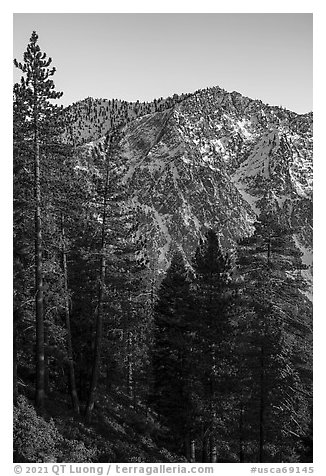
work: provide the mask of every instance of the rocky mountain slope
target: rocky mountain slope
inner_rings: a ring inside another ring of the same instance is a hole
[[[90,97],[75,103],[66,108],[65,113],[67,124],[65,135],[67,141],[72,142],[76,145],[84,144],[102,137],[112,127],[118,125],[125,124],[141,116],[155,112],[162,111],[178,103],[190,95],[184,94],[180,95],[174,94],[173,97],[155,99],[151,102],[131,102],[115,99],[110,100],[104,99],[94,99]]]
[[[236,92],[229,93],[215,86],[187,96],[161,111],[146,114],[133,120],[123,128],[119,162],[122,182],[127,187],[130,203],[140,213],[142,226],[138,230],[139,235],[145,238],[155,265],[160,270],[166,269],[174,250],[180,249],[188,261],[206,228],[214,227],[221,236],[221,244],[230,250],[238,239],[252,232],[252,224],[260,213],[274,208],[284,224],[295,228],[294,244],[302,253],[302,262],[310,267],[305,273],[307,280],[311,280],[312,248],[312,113],[300,115],[282,108],[264,104],[260,101],[247,98]],[[96,138],[94,130],[90,137],[96,142],[104,131],[104,125]]]

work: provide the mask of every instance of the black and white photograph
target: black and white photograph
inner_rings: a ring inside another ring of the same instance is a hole
[[[313,13],[44,13],[13,13],[13,176],[13,463],[91,464],[173,464],[180,468],[205,468],[219,463],[284,464],[312,469],[313,457],[313,164]]]

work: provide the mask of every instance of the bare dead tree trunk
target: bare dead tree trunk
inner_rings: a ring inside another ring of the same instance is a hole
[[[211,365],[210,388],[210,402],[211,410],[210,408],[211,418],[211,424],[212,428],[211,433],[209,440],[210,450],[210,463],[217,463],[217,451],[215,438],[216,424],[216,407],[214,406],[215,400],[215,389],[216,367],[216,345],[212,341],[210,350],[211,356]],[[213,325],[211,320],[211,326]]]
[[[217,461],[217,451],[215,439],[215,435],[213,433],[210,437],[210,462],[212,463],[216,463]]]
[[[45,318],[44,327],[44,388],[45,394],[48,394],[50,385],[49,384],[49,355],[48,351],[49,345],[48,324]]]
[[[134,394],[134,372],[132,355],[133,345],[133,336],[131,331],[128,331],[128,346],[127,367],[128,365],[127,372],[127,378],[128,394],[132,401],[134,402],[135,395]]]
[[[93,362],[91,383],[88,401],[85,414],[86,420],[90,423],[94,406],[99,374],[100,370],[101,350],[103,327],[103,301],[105,285],[106,263],[106,233],[107,203],[109,183],[109,165],[106,163],[106,176],[105,181],[103,203],[101,247],[100,251],[101,253],[100,274],[98,294],[95,343],[94,356]]]
[[[43,412],[45,395],[45,363],[44,340],[44,310],[43,287],[43,267],[42,233],[41,210],[41,192],[40,169],[40,148],[38,134],[37,114],[35,111],[34,118],[34,125],[35,129],[34,140],[34,147],[35,175],[34,179],[35,197],[35,266],[36,324],[36,405],[41,412]],[[35,101],[35,110],[36,108],[36,99]]]
[[[264,413],[265,409],[264,394],[264,349],[262,344],[261,348],[260,371],[260,395],[259,418],[259,462],[264,462]]]
[[[94,406],[100,368],[101,352],[102,335],[103,327],[102,307],[103,303],[104,285],[106,265],[106,260],[104,254],[101,259],[101,264],[100,279],[98,295],[98,304],[97,309],[96,328],[95,343],[94,354],[91,383],[88,401],[85,414],[87,422],[90,422]]]
[[[17,404],[18,392],[18,388],[17,367],[17,311],[15,312],[14,310],[13,319],[13,402],[15,406]]]
[[[191,440],[190,443],[190,462],[192,462],[192,463],[196,461],[195,454],[195,440]]]
[[[194,461],[195,463],[195,440],[191,440],[191,437],[189,433],[186,433],[184,439],[184,454],[187,460],[193,463]]]
[[[267,259],[268,263],[270,263],[271,253],[271,238],[269,235],[267,245]]]
[[[243,443],[243,409],[241,404],[239,415],[239,457],[240,463],[242,463],[244,462]]]
[[[69,299],[68,280],[67,255],[65,234],[64,216],[61,212],[61,227],[62,249],[62,259],[63,267],[64,283],[65,305],[65,316],[67,332],[67,345],[68,359],[69,379],[71,396],[72,404],[74,411],[79,415],[80,410],[76,384],[74,365],[73,355],[72,338],[71,334],[70,311]]]

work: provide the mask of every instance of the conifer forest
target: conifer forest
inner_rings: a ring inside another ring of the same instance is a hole
[[[143,103],[89,98],[66,107],[56,105],[63,93],[55,87],[55,60],[42,50],[38,35],[34,30],[22,58],[13,60],[22,77],[13,90],[14,263],[13,340],[14,462],[139,462],[267,463],[312,462],[312,312],[311,289],[312,210],[312,113],[300,114],[215,87]]]

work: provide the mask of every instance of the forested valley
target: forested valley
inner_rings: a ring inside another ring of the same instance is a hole
[[[306,297],[305,266],[293,239],[296,230],[284,222],[272,207],[265,207],[253,224],[251,233],[238,239],[232,248],[225,249],[221,228],[204,225],[191,256],[176,245],[165,269],[158,269],[156,253],[150,235],[143,233],[143,213],[128,199],[129,189],[122,179],[121,144],[127,117],[122,114],[107,130],[103,140],[86,149],[72,139],[71,116],[54,102],[63,95],[54,88],[52,59],[40,50],[37,33],[33,32],[22,62],[15,60],[15,65],[22,73],[21,82],[14,85],[13,121],[14,235],[13,362],[14,462],[221,462],[312,462],[312,341],[311,304]],[[166,102],[166,110],[183,97]]]

